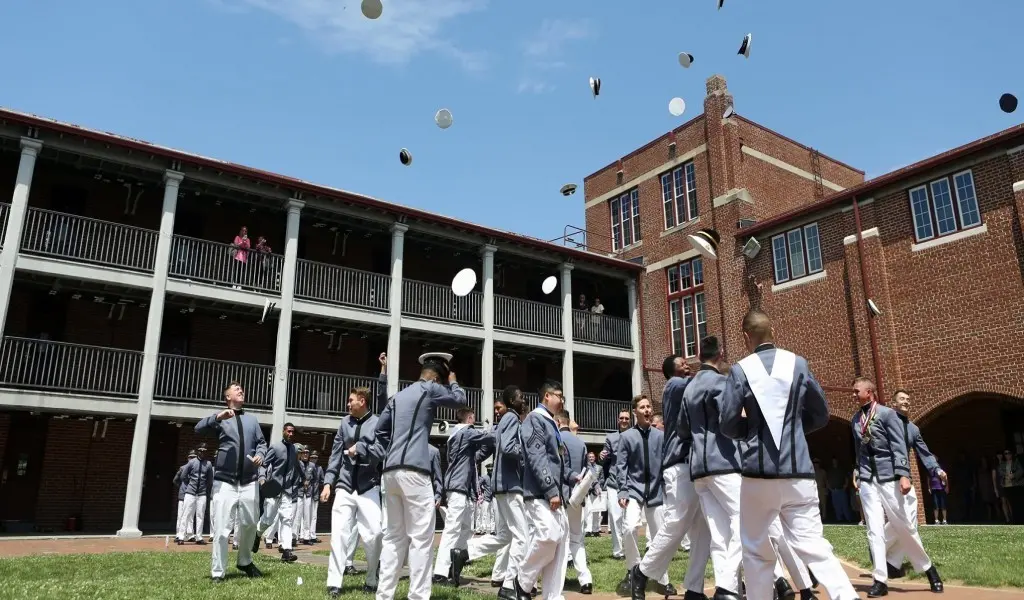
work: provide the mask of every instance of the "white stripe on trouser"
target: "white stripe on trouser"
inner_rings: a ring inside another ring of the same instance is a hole
[[[319,506],[320,502],[318,496],[313,496],[310,501],[310,518],[309,539],[313,539],[317,537],[317,526]]]
[[[781,519],[777,518],[772,524],[769,531],[769,537],[776,550],[779,560],[776,565],[774,574],[777,579],[784,576],[783,565],[795,584],[798,590],[809,590],[813,586],[807,568],[795,553],[782,531]]]
[[[279,531],[280,547],[285,550],[292,550],[292,530],[295,513],[295,502],[286,493],[274,498],[267,498],[264,502],[264,511],[257,528],[258,534],[270,531],[273,527],[277,526]]]
[[[186,494],[184,499],[181,517],[178,523],[177,539],[184,540],[188,540],[192,538],[194,534],[194,523],[196,508],[196,496],[192,494]]]
[[[331,515],[331,550],[327,580],[327,587],[341,588],[343,584],[345,564],[350,553],[350,548],[354,546],[350,532],[357,532],[359,538],[363,540],[368,567],[364,584],[376,587],[378,580],[378,565],[380,558],[382,538],[382,517],[379,488],[375,487],[361,494],[336,489]]]
[[[431,593],[431,581],[430,564],[435,518],[435,504],[431,477],[426,474],[409,470],[394,470],[383,473],[382,481],[385,497],[385,528],[380,566],[377,600],[390,600],[394,597],[403,560],[407,553],[410,575],[408,600],[427,600]]]
[[[740,473],[729,473],[703,477],[693,482],[710,531],[710,552],[714,570],[716,586],[738,595],[740,584],[740,569],[742,562],[743,549],[740,534],[740,494],[743,481]]]
[[[566,515],[568,523],[569,537],[569,546],[567,554],[567,560],[571,560],[578,575],[577,579],[580,585],[592,584],[592,577],[588,565],[584,537],[584,526],[585,512],[583,507],[574,507],[570,505],[566,509]]]
[[[638,532],[641,525],[642,516],[646,515],[647,523],[646,537],[650,540],[656,537],[661,527],[661,519],[656,507],[650,507],[642,506],[637,500],[629,499],[623,514],[621,531],[622,545],[625,556],[626,568],[631,569],[641,561],[638,543]],[[659,582],[666,586],[669,582],[668,572],[659,577]]]
[[[746,580],[747,600],[772,600],[774,588],[774,575],[778,559],[770,538],[771,527],[776,518],[780,519],[783,534],[797,556],[817,577],[832,600],[852,600],[858,596],[843,568],[825,539],[819,510],[816,482],[812,479],[773,479],[743,478],[740,497],[740,528],[743,551],[743,568]]]
[[[445,517],[445,527],[438,545],[437,554],[434,566],[434,574],[447,578],[451,562],[451,549],[467,548],[468,541],[473,536],[472,523],[472,505],[466,495],[458,492],[447,492],[447,511]]]
[[[666,582],[669,565],[677,553],[682,540],[688,531],[691,542],[689,565],[683,581],[683,589],[703,595],[705,569],[710,557],[710,534],[690,473],[688,464],[676,464],[662,471],[665,494],[665,509],[660,530],[653,538],[649,549],[640,564],[641,571],[650,578]]]
[[[916,571],[920,573],[932,567],[931,562],[923,547],[915,522],[911,524],[907,507],[910,494],[902,495],[899,489],[899,481],[881,483],[873,480],[869,482],[861,482],[860,491],[864,521],[868,531],[868,540],[873,560],[873,578],[880,582],[887,582],[886,553],[886,541],[884,535],[884,517],[888,517],[893,539],[910,561]],[[809,565],[820,581],[821,577],[813,565]],[[916,505],[916,494],[913,500]]]
[[[618,489],[614,488],[608,488],[605,492],[606,507],[608,518],[608,527],[612,540],[612,555],[617,557],[623,554],[621,535],[622,508],[618,505]]]
[[[518,580],[524,591],[531,592],[539,580],[541,587],[540,599],[545,600],[562,600],[566,567],[566,554],[568,550],[568,523],[566,512],[563,508],[553,511],[548,500],[528,500],[525,505],[530,531],[530,537],[525,557],[519,569]]]
[[[887,562],[897,568],[901,567],[905,557],[906,553],[899,542],[899,538],[896,534],[893,525],[887,522],[884,528],[884,536],[886,547]],[[907,522],[914,532],[917,533],[918,515],[918,508],[916,488],[912,485],[909,493],[905,496],[905,500],[902,504],[907,514]]]
[[[239,547],[236,565],[244,567],[252,562],[251,547],[256,535],[259,494],[257,483],[253,482],[242,485],[228,483],[221,481],[215,481],[213,486],[212,519],[213,538],[211,576],[222,578],[225,574],[225,563],[228,552],[228,539],[231,529],[231,523],[237,516],[237,530],[235,540]]]
[[[202,540],[205,523],[207,504],[207,495],[196,495],[195,512],[195,520],[194,539],[198,540]]]
[[[518,574],[525,555],[529,537],[529,531],[526,519],[526,509],[522,494],[503,493],[496,495],[495,534],[472,538],[467,545],[470,560],[475,560],[490,554],[497,554],[491,577],[491,581],[504,581],[503,587],[513,589],[513,580]]]

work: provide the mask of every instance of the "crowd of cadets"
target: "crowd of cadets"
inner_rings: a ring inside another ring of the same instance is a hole
[[[234,536],[238,569],[251,578],[262,576],[251,555],[278,539],[282,562],[294,561],[293,543],[316,544],[316,506],[333,498],[327,588],[332,597],[339,596],[357,544],[362,540],[368,562],[364,590],[383,600],[393,599],[401,568],[409,566],[410,600],[429,599],[432,585],[461,586],[464,565],[489,554],[496,555],[489,581],[500,599],[561,599],[567,567],[575,569],[582,594],[594,592],[583,538],[599,534],[602,511],[607,511],[613,558],[625,561],[621,592],[638,600],[651,588],[665,595],[677,594],[668,576],[669,563],[681,549],[689,552],[689,568],[681,584],[684,600],[705,600],[705,567],[713,564],[713,600],[795,598],[810,600],[820,582],[833,600],[850,600],[858,596],[822,531],[814,469],[804,436],[829,422],[824,394],[803,358],[774,345],[774,329],[766,314],[751,310],[741,323],[748,356],[729,366],[714,335],[702,340],[696,372],[679,355],[665,358],[662,414],[656,415],[647,396],[635,397],[632,410],[618,414],[618,431],[608,435],[600,454],[588,452],[564,406],[561,385],[550,381],[539,388],[540,405],[528,411],[521,390],[509,385],[495,404],[495,425],[481,429],[449,363],[451,355],[431,352],[420,357],[421,379],[389,399],[385,395],[386,357],[381,354],[382,374],[376,399],[368,387],[352,389],[325,469],[317,465],[317,454],[291,441],[296,429],[286,423],[279,439],[268,446],[254,417],[244,413],[244,391],[234,382],[223,390],[227,408],[202,420],[195,431],[218,437],[215,465],[204,458],[205,447],[191,454],[174,479],[180,484],[177,541],[202,540],[203,511],[211,497],[212,581],[223,582],[229,536]],[[946,479],[911,420],[881,402],[870,379],[856,378],[852,392],[860,408],[852,417],[858,485],[874,568],[869,598],[888,595],[888,579],[904,576],[904,559],[927,576],[933,593],[944,587],[917,534],[916,493],[909,478],[913,449],[931,476]],[[428,443],[437,408],[456,408],[457,420],[446,441],[447,468],[442,474],[440,452]],[[444,515],[444,530],[434,552],[435,512]],[[642,553],[638,533],[645,525],[647,541]]]

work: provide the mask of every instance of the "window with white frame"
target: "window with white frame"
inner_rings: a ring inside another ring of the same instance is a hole
[[[781,283],[819,272],[823,270],[823,262],[818,223],[813,223],[784,232],[772,237],[772,250],[775,279],[775,283]]]
[[[694,163],[691,161],[661,175],[664,212],[665,230],[693,219],[698,216],[696,180]]]
[[[639,194],[637,187],[610,201],[612,244],[613,250],[618,250],[641,241],[640,219],[639,212]]]
[[[689,358],[699,354],[700,340],[707,336],[707,320],[704,288],[703,267],[702,258],[695,258],[668,268],[666,272],[668,285],[668,298],[670,329],[673,353]]]
[[[915,240],[919,242],[943,236],[980,225],[981,221],[980,213],[972,171],[967,170],[941,178],[911,189],[908,193],[913,220]]]

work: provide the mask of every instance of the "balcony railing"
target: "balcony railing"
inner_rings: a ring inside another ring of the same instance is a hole
[[[597,314],[587,311],[574,309],[573,314],[574,340],[599,344],[628,348],[632,347],[630,331],[631,325],[628,319],[602,314]]]
[[[283,256],[272,253],[264,253],[254,249],[244,250],[234,248],[232,245],[176,235],[173,239],[172,251],[169,268],[169,277],[226,286],[233,288],[275,293],[279,293],[281,288],[281,273],[283,269]]]
[[[154,269],[158,232],[146,229],[46,210],[31,208],[27,211],[20,251],[26,254],[36,254],[74,261],[151,273]]]
[[[403,279],[402,306],[402,314],[474,325],[482,325],[482,305],[483,295],[479,292],[473,292],[463,297],[456,296],[452,291],[450,286],[412,280]]]
[[[0,248],[2,248],[6,233],[8,218],[9,216],[10,204],[4,203],[0,203]]]
[[[390,276],[307,260],[300,258],[297,262],[295,296],[299,298],[370,309],[385,312],[389,311],[390,289]]]
[[[61,392],[100,396],[137,397],[142,360],[142,353],[138,351],[74,344],[45,340],[11,337],[5,337],[0,348],[0,386],[19,389]]]
[[[481,410],[483,390],[479,388],[463,387],[463,389],[466,393],[469,406],[475,413],[477,422],[481,423],[486,419],[491,419],[491,415],[481,415]],[[457,422],[456,416],[457,410],[451,408],[439,407],[436,412],[435,419],[451,422]],[[399,389],[404,389],[414,383],[414,381],[406,380],[400,380],[399,385]]]
[[[272,407],[274,367],[270,366],[176,355],[160,354],[158,358],[154,399],[217,407],[224,406],[223,390],[231,381],[238,381],[246,392],[245,403],[246,407],[268,408]]]
[[[378,413],[384,406],[378,406],[375,401],[378,385],[383,385],[386,389],[386,384],[379,384],[378,378],[298,370],[289,370],[287,405],[287,412],[342,416],[348,413],[347,402],[350,389],[367,386],[371,391],[370,410]]]
[[[500,295],[495,295],[495,328],[499,329],[525,332],[560,338],[562,334],[561,319],[563,310],[560,306]]]
[[[582,431],[595,432],[612,432],[617,430],[617,420],[619,412],[623,410],[632,411],[631,401],[614,400],[582,397],[575,397],[574,402],[574,417]]]

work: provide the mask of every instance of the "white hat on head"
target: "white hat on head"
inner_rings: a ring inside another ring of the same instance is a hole
[[[438,359],[446,363],[450,362],[454,356],[450,353],[438,352],[429,352],[421,355],[418,359],[420,364],[425,364],[425,361],[429,359]]]

